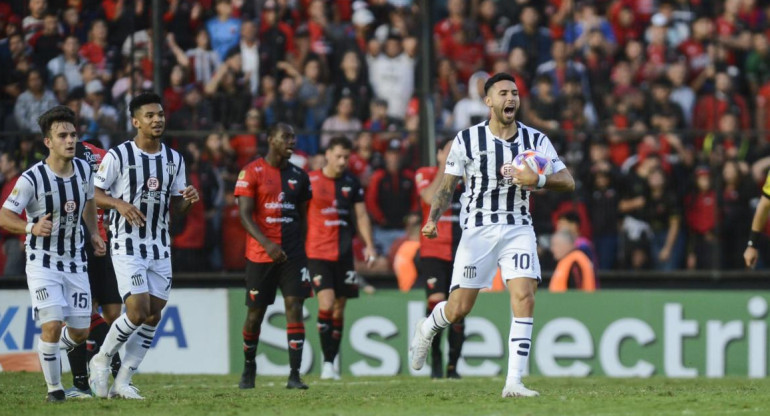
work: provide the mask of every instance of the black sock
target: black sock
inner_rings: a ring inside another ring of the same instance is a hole
[[[89,387],[88,379],[87,360],[88,356],[87,351],[87,344],[84,342],[76,346],[67,352],[68,359],[70,364],[71,370],[73,377],[73,385],[81,390],[87,390]]]
[[[332,310],[319,310],[317,327],[319,334],[321,346],[325,362],[332,362],[334,359],[332,333],[333,332],[332,325]]]
[[[104,320],[100,314],[92,314],[91,319],[91,323],[89,335],[88,339],[95,342],[98,347],[101,347],[110,328],[110,325]]]
[[[332,337],[331,335],[332,342],[332,346],[331,351],[332,357],[331,362],[335,359],[339,353],[343,333],[344,321],[341,317],[340,319],[334,319],[332,326]]]
[[[448,360],[448,365],[455,368],[460,357],[462,348],[465,338],[464,334],[465,330],[464,320],[460,320],[460,321],[451,325],[449,329],[448,338],[449,349]]]
[[[300,322],[301,323],[287,323],[287,335],[290,367],[292,372],[299,371],[302,359],[302,355],[305,339],[305,332],[304,323]]]
[[[245,365],[249,366],[255,364],[255,360],[260,333],[259,331],[255,332],[248,332],[244,329],[242,333],[243,337],[243,346],[245,362]]]
[[[441,363],[442,361],[441,343],[443,330],[441,330],[434,336],[431,345],[431,363]]]
[[[121,364],[121,360],[120,356],[118,352],[116,352],[113,356],[111,362],[111,372],[113,376],[113,377],[117,377],[118,371],[120,370]]]

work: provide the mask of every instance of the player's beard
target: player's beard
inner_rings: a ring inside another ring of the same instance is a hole
[[[514,109],[513,115],[510,120],[509,119],[508,121],[503,108],[500,108],[500,109],[496,111],[496,113],[499,123],[505,126],[509,126],[516,122],[517,109]]]

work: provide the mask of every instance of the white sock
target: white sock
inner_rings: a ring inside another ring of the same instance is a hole
[[[145,324],[143,324],[134,334],[125,345],[125,354],[122,358],[122,362],[121,367],[115,379],[115,383],[129,384],[133,375],[136,371],[146,355],[153,341],[155,335],[156,327]]]
[[[434,335],[442,329],[446,328],[451,324],[446,317],[444,310],[447,303],[447,301],[442,301],[436,305],[431,313],[423,323],[422,328],[422,333],[426,335]]]
[[[101,364],[109,365],[112,357],[137,329],[137,325],[133,324],[124,313],[113,322],[102,346],[99,353],[93,357],[103,360]]]
[[[38,343],[38,354],[45,380],[48,388],[48,392],[52,392],[58,390],[63,390],[63,387],[61,383],[61,364],[59,344],[55,343],[46,342],[40,339]]]
[[[527,367],[532,343],[533,319],[532,317],[525,318],[513,317],[509,335],[509,354],[508,371],[506,383],[521,383],[521,379],[523,372]]]
[[[69,327],[65,326],[62,331],[59,344],[59,348],[67,351],[68,352],[80,344],[74,342],[68,332],[68,328]]]

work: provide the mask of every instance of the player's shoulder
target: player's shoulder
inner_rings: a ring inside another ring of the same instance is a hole
[[[459,131],[456,136],[456,139],[464,140],[468,138],[472,135],[479,131],[480,128],[483,129],[489,124],[489,120],[487,119]]]
[[[88,160],[78,157],[74,157],[73,159],[73,163],[79,170],[81,169],[84,171],[82,172],[89,171],[90,173],[91,169],[90,163]]]
[[[322,177],[323,177],[321,169],[316,169],[318,170],[315,170],[308,172],[308,175],[311,181],[313,181],[317,180]]]
[[[36,172],[38,172],[43,165],[44,167],[44,163],[43,161],[39,161],[28,168],[24,171],[22,172],[21,176],[34,176]]]
[[[308,173],[303,169],[293,164],[289,163],[287,169],[292,175],[295,175],[301,177],[308,178]]]
[[[341,179],[344,184],[352,184],[360,186],[360,181],[353,173],[348,170],[345,170],[342,175]]]

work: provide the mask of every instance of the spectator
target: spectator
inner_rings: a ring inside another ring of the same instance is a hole
[[[354,115],[353,99],[349,97],[342,97],[337,104],[337,110],[335,115],[326,119],[321,128],[322,132],[320,144],[320,149],[325,149],[328,145],[332,137],[343,135],[353,142],[355,135],[362,127],[361,121],[357,119]]]
[[[606,46],[607,48],[606,52],[611,56],[617,44],[612,27],[606,19],[597,13],[596,6],[590,2],[583,2],[578,5],[575,17],[576,19],[574,24],[568,25],[567,29],[564,34],[564,39],[566,43],[573,46],[576,50],[580,50],[587,46],[590,33],[594,30],[600,31],[607,40]]]
[[[750,128],[750,114],[746,102],[742,96],[734,92],[733,83],[726,70],[719,69],[715,75],[715,92],[705,95],[698,99],[695,110],[693,127],[698,130],[704,131],[715,130],[720,116],[726,112],[732,112],[740,115],[740,128],[745,130]],[[699,135],[695,143],[698,150],[702,148],[704,135]]]
[[[188,61],[178,58],[177,59],[180,64],[191,68],[192,81],[202,86],[208,84],[216,71],[220,66],[222,62],[217,52],[211,49],[209,32],[204,29],[200,29],[195,36],[195,48],[186,51],[185,55],[188,59]]]
[[[61,104],[65,103],[67,97],[69,93],[69,86],[66,77],[62,74],[61,74],[54,77],[52,81],[52,91],[56,98],[57,102]]]
[[[261,109],[265,109],[271,106],[275,100],[277,96],[277,92],[276,79],[271,75],[264,75],[260,83],[260,91],[259,95],[255,98],[253,106]]]
[[[400,137],[397,131],[403,127],[403,122],[390,117],[388,114],[388,103],[383,99],[376,98],[370,103],[370,110],[371,118],[364,123],[364,129],[375,132],[372,138],[374,150],[383,153],[390,143],[391,139]]]
[[[261,76],[267,75],[278,76],[278,71],[277,64],[282,61],[291,62],[295,52],[294,39],[294,33],[292,27],[288,24],[279,20],[276,11],[277,6],[274,0],[268,0],[263,7],[259,32],[259,36],[260,44],[259,49],[260,55],[259,59]]]
[[[82,22],[78,10],[74,7],[69,7],[62,13],[62,20],[61,24],[62,28],[62,37],[71,36],[75,36],[78,40],[79,44],[82,44],[86,42],[88,37],[88,32],[85,26]]]
[[[119,58],[117,48],[108,43],[108,28],[105,20],[95,20],[91,23],[91,27],[88,37],[88,42],[82,45],[80,49],[80,55],[87,60],[95,65],[95,69],[103,81],[111,81],[115,64]],[[87,82],[84,78],[84,83]]]
[[[23,40],[23,36],[19,33],[15,33],[8,36],[4,45],[0,43],[0,64],[5,70],[0,72],[0,81],[3,88],[3,94],[15,100],[23,91],[25,81],[27,73],[32,67],[31,50]]]
[[[669,81],[672,89],[670,96],[671,101],[679,105],[683,112],[686,127],[692,127],[693,113],[696,99],[694,91],[685,83],[687,74],[687,67],[685,62],[680,60],[673,63],[668,66],[667,75]]]
[[[385,167],[374,172],[369,182],[366,193],[366,206],[374,222],[375,240],[380,252],[386,252],[392,246],[393,242],[404,235],[404,220],[409,212],[416,209],[416,196],[415,187],[413,182],[414,174],[412,170],[402,167],[401,144],[398,140],[392,140],[385,154]]]
[[[184,159],[186,161],[187,177],[188,183],[198,189],[202,189],[201,201],[193,205],[185,216],[177,215],[171,217],[172,252],[173,266],[175,270],[189,272],[210,270],[204,250],[206,242],[206,220],[205,216],[207,207],[203,197],[206,190],[202,185],[200,169],[201,169],[201,157],[200,145],[194,140],[187,143]]]
[[[478,7],[477,22],[478,28],[484,40],[484,46],[486,55],[493,60],[502,58],[506,55],[506,51],[502,46],[505,32],[511,22],[510,16],[500,12],[496,1],[492,0],[482,0]]]
[[[74,35],[70,35],[64,38],[61,48],[61,54],[51,60],[47,63],[48,75],[52,78],[60,75],[64,75],[69,86],[70,90],[83,86],[83,80],[81,75],[81,71],[84,61],[78,53],[80,46],[78,39]]]
[[[354,39],[359,52],[363,52],[366,50],[367,42],[371,38],[372,24],[375,21],[374,16],[370,10],[364,6],[354,11],[351,22],[352,22],[355,32]]]
[[[244,119],[247,111],[251,105],[252,98],[249,92],[248,80],[243,78],[242,65],[242,58],[239,48],[233,48],[226,57],[224,64],[219,67],[213,77],[205,87],[204,92],[210,101],[214,110],[214,122],[222,125],[226,128],[237,128]]]
[[[481,37],[474,25],[470,25],[453,34],[452,41],[450,49],[442,52],[442,55],[453,61],[461,79],[467,79],[474,73],[482,69],[485,62],[485,53]]]
[[[473,74],[468,81],[468,96],[457,103],[454,108],[453,112],[454,130],[459,131],[479,123],[487,119],[490,111],[484,100],[485,95],[484,88],[485,83],[490,74],[480,71]]]
[[[260,75],[259,46],[257,36],[257,26],[255,22],[251,21],[245,21],[241,27],[241,32],[240,51],[242,64],[241,69],[247,81],[247,89],[251,96],[257,96]]]
[[[698,91],[705,80],[702,76],[708,77],[713,76],[713,63],[707,52],[706,46],[713,36],[713,23],[708,17],[702,16],[696,19],[692,24],[692,36],[679,45],[678,51],[687,58],[689,76],[688,81],[693,90]]]
[[[341,63],[339,75],[335,79],[333,100],[338,103],[342,97],[347,97],[352,98],[355,117],[359,120],[367,120],[369,117],[369,106],[374,94],[372,88],[366,75],[366,68],[364,68],[358,53],[353,50],[349,50],[344,53]]]
[[[676,197],[669,189],[665,173],[662,169],[655,169],[648,174],[648,193],[645,199],[644,213],[644,220],[651,226],[652,234],[650,255],[657,270],[669,271],[680,268],[683,255],[683,239],[681,235],[681,209]]]
[[[560,95],[564,85],[568,79],[575,78],[579,80],[584,98],[590,103],[590,88],[586,71],[584,65],[578,62],[568,60],[568,45],[562,40],[554,40],[551,52],[552,60],[538,66],[536,74],[549,76],[552,81],[553,96],[558,96]]]
[[[434,89],[438,95],[439,98],[435,104],[446,110],[451,110],[458,101],[465,97],[462,91],[464,86],[460,83],[457,77],[457,72],[452,61],[446,58],[442,58],[438,60],[436,67],[437,73]]]
[[[536,83],[536,94],[531,100],[530,110],[525,114],[528,118],[529,123],[534,127],[543,131],[548,134],[555,132],[559,129],[560,123],[560,113],[559,104],[556,98],[553,94],[552,79],[546,75],[537,76]]]
[[[279,95],[265,111],[266,127],[272,126],[276,123],[283,122],[297,127],[298,129],[303,130],[312,123],[312,117],[297,96],[297,89],[295,79],[291,77],[286,77],[281,80],[279,88]],[[304,136],[299,136],[297,143],[297,147],[304,151],[313,148],[317,148],[317,143],[312,143]]]
[[[645,112],[649,117],[647,124],[658,128],[652,121],[654,114],[661,114],[674,118],[674,123],[673,128],[677,129],[681,129],[685,128],[686,117],[682,108],[676,103],[671,100],[671,95],[672,85],[666,78],[660,78],[653,81],[650,90],[650,98],[647,102],[647,109]]]
[[[93,80],[86,84],[85,91],[86,96],[81,109],[81,116],[92,121],[96,124],[96,128],[100,133],[99,138],[102,148],[108,149],[112,147],[111,139],[108,133],[115,131],[118,125],[118,113],[116,109],[110,105],[105,103],[104,88],[100,80]]]
[[[763,33],[755,33],[752,37],[753,50],[747,56],[745,65],[746,71],[746,75],[752,95],[756,95],[759,91],[760,87],[770,80],[770,50],[768,43],[767,35]]]
[[[5,257],[5,263],[3,271],[3,276],[24,276],[26,260],[24,253],[24,245],[25,235],[18,236],[7,232],[4,229],[0,231],[0,239],[2,243],[2,247]],[[11,151],[7,151],[0,153],[0,174],[4,180],[0,192],[0,200],[5,201],[13,190],[17,181],[22,173]],[[23,212],[21,217],[26,220],[26,216]]]
[[[163,93],[164,109],[166,116],[170,118],[173,113],[182,107],[184,98],[185,85],[188,78],[188,75],[185,67],[180,64],[177,64],[173,66],[169,75],[169,82]]]
[[[687,265],[688,269],[713,269],[718,267],[720,258],[718,254],[719,244],[717,237],[717,197],[711,182],[710,172],[708,168],[700,167],[695,172],[696,187],[685,200],[687,223],[690,235],[689,250]]]
[[[29,42],[32,37],[38,32],[42,30],[44,25],[44,16],[47,6],[46,0],[29,0],[29,14],[22,21],[22,30],[25,42]]]
[[[168,125],[168,130],[177,131],[188,131],[205,130],[211,128],[213,124],[213,119],[211,106],[209,102],[205,100],[198,88],[193,84],[186,87],[183,106],[169,118]]]
[[[305,108],[309,110],[308,115],[307,125],[315,130],[319,128],[328,115],[331,109],[333,92],[329,85],[327,68],[323,60],[315,55],[309,55],[303,65],[301,75],[298,71],[293,71],[293,67],[289,66],[280,66],[287,69],[287,73],[295,77],[298,86],[297,95],[298,98]],[[305,150],[312,154],[316,152],[316,148],[306,148]]]
[[[217,271],[222,270],[223,264],[221,235],[222,237],[222,212],[224,205],[224,178],[229,176],[227,171],[230,158],[228,153],[229,149],[225,149],[228,139],[223,132],[216,132],[209,135],[206,139],[202,155],[198,156],[197,166],[192,166],[196,171],[200,182],[201,198],[204,207],[205,229],[204,258],[209,270]],[[235,173],[231,179],[235,180]]]
[[[414,71],[415,63],[414,58],[403,51],[401,36],[390,35],[385,44],[385,52],[376,56],[368,55],[367,60],[369,67],[369,78],[377,97],[385,99],[388,103],[388,116],[403,121],[405,114],[405,110],[414,90]]]
[[[744,270],[745,264],[741,251],[734,249],[745,245],[748,240],[751,227],[752,212],[750,202],[755,193],[748,174],[748,167],[745,163],[741,163],[733,160],[728,160],[722,167],[722,179],[723,187],[721,192],[720,211],[720,240],[722,244],[721,257],[721,268],[731,270]]]
[[[237,157],[236,162],[239,169],[254,160],[259,155],[265,156],[267,148],[266,138],[264,134],[264,128],[262,125],[262,115],[259,109],[255,108],[251,108],[246,114],[244,125],[245,125],[246,134],[239,134],[232,137],[229,142],[229,145]]]
[[[37,122],[38,117],[44,112],[58,104],[56,98],[51,91],[45,88],[41,71],[36,69],[32,69],[27,74],[26,82],[27,88],[16,100],[14,110],[14,115],[17,126],[21,129],[28,132],[41,132]]]
[[[28,43],[33,46],[35,65],[39,68],[44,68],[48,62],[59,54],[60,50],[60,44],[62,40],[59,25],[59,21],[57,15],[49,12],[45,14],[42,30],[38,32],[30,39]]]
[[[210,19],[206,22],[206,26],[210,39],[212,49],[218,54],[219,58],[223,60],[231,48],[238,46],[240,39],[240,31],[241,23],[240,19],[232,17],[232,7],[229,0],[216,0],[216,7],[215,5],[216,16]]]
[[[354,143],[354,150],[351,154],[349,161],[349,169],[359,180],[365,188],[368,184],[373,171],[373,167],[381,165],[377,159],[378,154],[374,152],[372,134],[362,130],[358,135]]]
[[[195,34],[202,26],[201,18],[203,13],[203,6],[201,1],[197,0],[171,0],[165,4],[165,11],[163,15],[163,20],[167,33],[174,36],[182,50],[192,48],[195,43]]]
[[[603,164],[598,164],[592,175],[591,193],[588,202],[588,210],[591,214],[591,222],[598,261],[596,265],[599,270],[614,269],[617,257],[618,237],[618,210],[619,194],[614,184],[610,165],[605,160]]]
[[[643,31],[643,25],[640,19],[635,15],[633,7],[628,2],[618,1],[611,5],[608,11],[608,15],[609,21],[612,26],[614,35],[616,39],[619,49],[624,49],[628,40],[633,39],[640,39]]]
[[[538,26],[539,16],[538,12],[534,5],[530,3],[521,9],[521,13],[519,17],[520,23],[509,28],[505,32],[502,43],[502,48],[505,53],[509,53],[515,48],[522,48],[526,54],[527,60],[527,72],[533,75],[539,66],[551,60],[552,39],[550,31],[546,28]]]
[[[449,16],[443,20],[439,21],[434,27],[433,32],[436,46],[438,51],[445,51],[451,49],[453,41],[453,33],[463,30],[466,25],[471,23],[466,17],[465,0],[447,0],[447,7]]]

